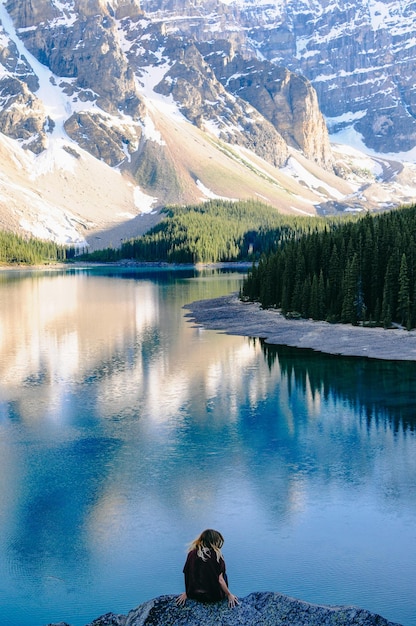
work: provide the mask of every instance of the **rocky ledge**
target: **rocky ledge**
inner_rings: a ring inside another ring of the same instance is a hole
[[[162,596],[146,602],[129,612],[127,616],[108,613],[91,622],[88,626],[228,626],[246,625],[255,626],[400,626],[378,615],[356,607],[315,605],[289,597],[279,593],[267,592],[258,592],[241,599],[237,607],[230,609],[225,601],[211,604],[204,604],[188,600],[185,607],[177,607],[175,603],[176,596]],[[51,624],[48,626],[70,626],[62,622],[58,624]]]

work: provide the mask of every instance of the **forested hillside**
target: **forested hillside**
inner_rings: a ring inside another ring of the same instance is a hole
[[[219,262],[249,260],[259,258],[261,254],[273,251],[279,243],[299,237],[303,234],[313,232],[327,227],[331,228],[337,220],[329,221],[323,218],[294,217],[280,214],[272,207],[256,201],[235,202],[215,200],[202,204],[183,207],[170,207],[165,209],[166,217],[156,226],[143,236],[124,242],[119,249],[110,248],[92,253],[86,256],[90,261],[116,261],[122,259],[133,259],[139,261],[163,261],[173,263]]]
[[[61,246],[49,241],[45,241],[33,238],[25,238],[9,232],[0,231],[0,263],[5,264],[26,264],[31,265],[41,263],[56,261],[63,261],[74,255],[74,250]]]
[[[242,296],[247,299],[260,301],[263,307],[279,307],[284,314],[297,315],[313,319],[356,324],[362,322],[374,323],[388,327],[395,322],[410,329],[416,327],[416,207],[413,206],[373,216],[367,214],[357,221],[341,223],[337,228],[328,228],[303,235],[298,241],[292,240],[281,245],[274,253],[263,256],[257,267],[253,267],[242,288]]]

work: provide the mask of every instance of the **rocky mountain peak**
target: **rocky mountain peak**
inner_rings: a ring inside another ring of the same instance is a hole
[[[398,5],[395,0],[362,3],[358,0],[341,0],[335,3],[328,1],[296,0],[284,3],[267,0],[209,0],[205,1],[141,0],[142,9],[149,15],[165,15],[171,29],[196,38],[198,42],[211,42],[216,39],[227,40],[234,38],[238,41],[239,49],[247,57],[266,59],[308,79],[316,90],[320,107],[332,132],[351,127],[360,134],[365,145],[380,153],[409,151],[416,146],[416,119],[415,60],[416,50],[413,25],[416,18],[416,6],[412,0],[405,0]]]
[[[43,171],[41,163],[62,161],[74,172],[87,162],[89,169],[95,159],[98,169],[120,176],[131,198],[131,207],[119,215],[137,216],[141,207],[158,207],[167,202],[196,202],[208,197],[245,198],[258,197],[284,211],[308,213],[363,206],[378,176],[333,155],[322,107],[332,119],[343,104],[339,91],[336,103],[332,98],[334,79],[323,99],[323,67],[332,72],[336,52],[318,61],[311,21],[330,37],[333,31],[315,5],[291,3],[290,8],[264,1],[238,0],[161,0],[7,0],[0,4],[0,149],[12,145],[35,156],[27,171]],[[356,129],[364,128],[370,118],[374,145],[393,135],[398,145],[407,128],[406,123],[399,134],[399,120],[380,103],[378,108],[355,118]],[[390,204],[377,191],[369,202],[370,207]],[[410,81],[407,92],[407,114],[412,113]],[[287,54],[287,64],[279,62],[278,52]],[[79,220],[87,230],[94,227],[81,216]],[[398,195],[408,200],[407,186]],[[387,165],[382,167],[383,177],[391,171]],[[368,86],[360,84],[360,98]],[[7,210],[7,202],[0,205],[0,213]],[[357,192],[364,184],[367,196]],[[135,232],[141,228],[133,216]],[[342,81],[350,77],[341,70]],[[382,28],[379,37],[387,37]]]

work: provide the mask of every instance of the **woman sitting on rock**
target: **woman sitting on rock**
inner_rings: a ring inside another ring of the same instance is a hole
[[[179,606],[183,606],[188,598],[204,602],[213,602],[228,598],[228,607],[234,607],[238,602],[238,598],[229,591],[227,583],[226,567],[221,551],[224,540],[220,532],[212,529],[206,529],[190,545],[185,565],[183,570],[185,581],[185,592],[180,595],[176,601]]]

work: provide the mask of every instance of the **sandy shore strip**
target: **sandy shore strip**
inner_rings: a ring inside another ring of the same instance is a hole
[[[246,270],[252,267],[252,262],[244,261],[227,262],[205,263],[173,263],[162,261],[139,261],[128,259],[111,262],[81,261],[73,260],[64,262],[62,261],[51,261],[50,263],[38,264],[0,264],[0,271],[14,271],[14,272],[67,270],[76,269],[105,268],[107,267],[124,269],[128,268],[135,269],[162,269],[172,271],[194,269],[198,271],[214,269],[223,269]]]
[[[236,293],[224,297],[193,302],[183,307],[190,312],[185,315],[196,324],[210,329],[224,332],[228,334],[262,338],[269,344],[311,349],[316,351],[330,354],[399,361],[416,361],[416,330],[408,331],[399,329],[367,328],[345,324],[331,324],[323,321],[301,320],[288,320],[275,309],[262,310],[258,303],[247,303],[240,301]]]

